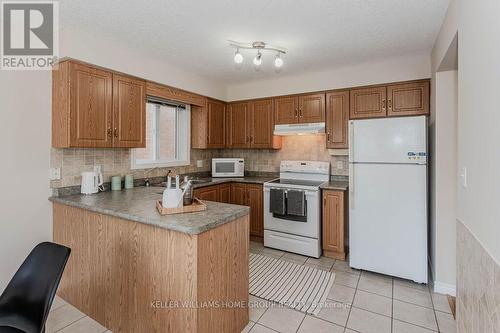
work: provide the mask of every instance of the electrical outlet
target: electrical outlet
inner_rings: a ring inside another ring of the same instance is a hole
[[[203,161],[204,160],[197,160],[197,166],[198,168],[202,168],[204,164]]]
[[[61,169],[59,168],[50,168],[49,171],[49,180],[60,180],[61,178]]]
[[[94,168],[94,172],[97,173],[101,173],[102,171],[102,166],[100,165],[95,165]]]
[[[343,161],[337,161],[336,164],[336,168],[340,170],[343,169],[344,165],[343,167]]]

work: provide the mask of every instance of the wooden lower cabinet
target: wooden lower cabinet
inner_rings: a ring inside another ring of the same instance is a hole
[[[345,241],[347,232],[347,201],[344,191],[339,191],[325,190],[323,193],[323,207],[322,230],[322,245],[324,252],[324,256],[342,260],[345,260],[346,254],[347,254]]]
[[[198,188],[194,190],[194,196],[202,200],[212,201],[246,206],[250,206],[250,236],[254,239],[259,240],[263,240],[263,185],[259,184],[235,183],[228,183],[226,184],[214,185]]]
[[[222,184],[218,186],[219,188],[219,197],[218,201],[224,203],[230,203],[231,195],[231,184]]]
[[[216,202],[219,201],[219,187],[220,186],[216,185],[215,186],[211,186],[199,188],[194,190],[194,196],[201,200],[214,201]]]

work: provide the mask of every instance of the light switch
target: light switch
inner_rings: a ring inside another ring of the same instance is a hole
[[[461,184],[463,188],[467,188],[468,184],[467,183],[467,167],[463,166],[462,168],[462,172],[460,176],[461,180]]]
[[[197,166],[198,168],[202,168],[204,164],[203,161],[204,160],[197,160]]]
[[[337,161],[336,164],[336,168],[340,170],[343,169],[343,161]]]

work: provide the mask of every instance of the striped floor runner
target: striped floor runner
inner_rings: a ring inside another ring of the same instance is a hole
[[[271,301],[275,302],[306,313],[317,315],[326,299],[334,282],[335,274],[307,266],[300,265],[266,256],[250,253],[250,294]]]

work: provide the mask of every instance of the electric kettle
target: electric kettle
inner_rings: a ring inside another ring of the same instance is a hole
[[[83,172],[81,175],[82,179],[81,184],[81,193],[84,194],[90,194],[97,193],[100,189],[102,190],[103,181],[103,177],[101,173],[93,171],[89,171],[91,172]]]

